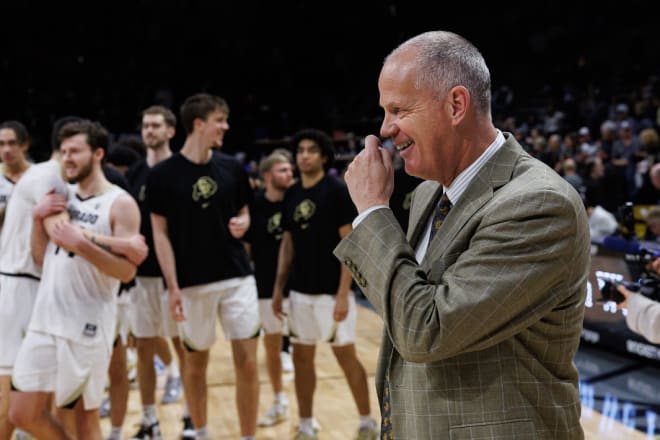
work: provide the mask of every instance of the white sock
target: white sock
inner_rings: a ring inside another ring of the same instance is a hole
[[[241,440],[255,440],[255,436],[241,436]]]
[[[288,405],[289,403],[287,395],[283,391],[276,393],[276,402],[282,405]]]
[[[180,378],[180,371],[176,361],[172,360],[169,365],[165,366],[165,370],[168,378]]]
[[[195,430],[196,434],[196,440],[205,440],[209,439],[209,435],[208,430],[206,426],[202,427]]]
[[[155,404],[151,404],[153,405],[144,405],[143,408],[143,416],[142,420],[144,425],[150,425],[156,422],[157,421],[156,408]]]
[[[369,415],[360,415],[359,418],[360,421],[359,426],[360,429],[365,428],[371,428],[375,426],[375,420]]]
[[[311,436],[315,436],[315,433],[313,425],[313,417],[309,417],[311,418],[301,418],[300,421],[299,431]]]
[[[184,403],[183,416],[185,418],[190,416],[189,408],[187,402]]]
[[[111,431],[108,437],[107,436],[107,440],[119,440],[123,439],[121,434],[122,428],[121,426],[117,427],[112,425],[111,430]]]

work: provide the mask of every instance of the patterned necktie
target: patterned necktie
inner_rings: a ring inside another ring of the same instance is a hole
[[[390,396],[390,389],[389,372],[385,377],[382,399],[381,418],[381,423],[380,440],[389,440],[394,438],[392,431],[391,417]]]
[[[446,191],[442,196],[435,210],[435,213],[432,222],[430,234],[429,243],[433,240],[434,236],[439,229],[450,210],[453,206],[448,197]]]
[[[389,373],[386,373],[384,382],[382,399],[381,416],[381,440],[385,440],[394,439],[393,435],[391,419],[390,386]],[[431,228],[429,244],[439,229],[450,210],[453,205],[450,201],[446,193],[443,194],[435,210]]]

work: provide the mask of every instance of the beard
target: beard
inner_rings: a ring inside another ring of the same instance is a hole
[[[145,146],[149,149],[152,150],[156,150],[163,146],[166,143],[160,139],[154,138],[149,141],[144,141]]]
[[[79,183],[86,178],[92,173],[93,167],[93,161],[91,160],[81,167],[79,172],[75,176],[69,177],[66,179],[68,183],[73,184]]]

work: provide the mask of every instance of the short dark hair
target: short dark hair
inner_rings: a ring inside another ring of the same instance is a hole
[[[63,125],[60,129],[58,135],[58,145],[61,145],[62,141],[76,135],[81,134],[86,135],[88,143],[91,147],[93,151],[100,148],[104,150],[104,154],[107,151],[109,139],[109,133],[99,122],[82,119],[80,120],[69,122]]]
[[[29,133],[25,125],[20,122],[16,120],[11,120],[0,123],[0,129],[9,129],[13,130],[16,136],[19,145],[30,144],[30,138]]]
[[[198,118],[205,120],[209,114],[215,111],[220,111],[229,114],[229,107],[227,103],[223,98],[205,93],[198,93],[187,98],[181,106],[180,111],[180,116],[185,130],[187,134],[192,133],[194,125],[194,120]]]
[[[60,129],[66,124],[71,122],[84,120],[80,116],[68,115],[58,118],[53,124],[51,135],[51,145],[52,151],[59,151],[61,140],[60,142],[59,133]]]
[[[334,143],[331,137],[321,130],[311,128],[307,128],[298,131],[292,136],[291,145],[294,151],[297,151],[299,143],[305,139],[310,140],[317,144],[321,150],[322,156],[326,157],[326,161],[324,165],[324,169],[327,170],[334,164],[334,153],[335,155]]]

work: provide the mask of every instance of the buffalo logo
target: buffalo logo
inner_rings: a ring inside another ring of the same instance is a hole
[[[282,235],[281,224],[282,212],[274,213],[268,220],[267,225],[267,233],[273,235],[276,240],[280,240]]]
[[[194,201],[198,201],[202,200],[202,209],[207,207],[211,204],[207,200],[214,195],[217,191],[217,184],[214,180],[207,176],[201,176],[193,185],[193,191],[192,196]]]
[[[294,221],[300,224],[301,229],[306,229],[309,225],[309,221],[314,215],[316,208],[314,202],[308,199],[306,199],[296,206],[294,213]]]

